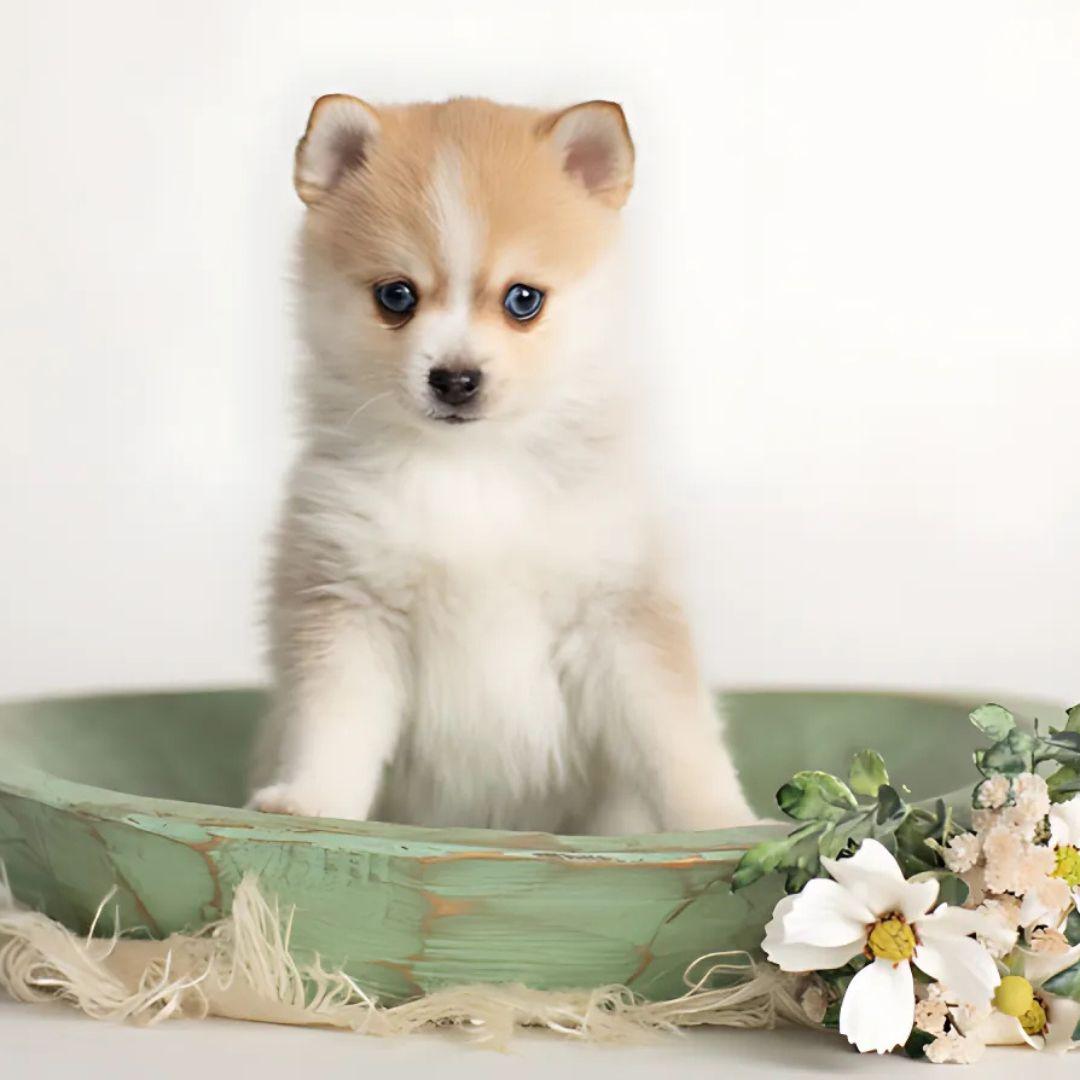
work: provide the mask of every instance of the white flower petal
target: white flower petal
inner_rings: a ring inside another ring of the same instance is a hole
[[[785,971],[822,971],[841,967],[860,952],[864,946],[866,937],[865,930],[861,928],[858,937],[845,944],[829,947],[814,946],[790,940],[784,928],[784,921],[798,899],[798,895],[784,897],[776,906],[772,920],[767,924],[762,948],[769,960]]]
[[[788,940],[805,944],[830,947],[848,943],[862,935],[865,940],[868,928],[874,921],[874,915],[870,910],[837,882],[820,878],[809,881],[800,893],[795,895],[794,902],[783,917],[783,930]]]
[[[987,1045],[1022,1045],[1029,1041],[1018,1019],[995,1010],[987,1018],[970,1031],[965,1031],[965,1035],[972,1035]]]
[[[783,971],[792,972],[826,971],[842,967],[862,951],[862,940],[853,943],[849,946],[821,947],[766,939],[762,947],[768,959]]]
[[[995,962],[986,949],[973,939],[950,932],[946,927],[936,925],[937,919],[931,918],[919,924],[918,929],[920,940],[914,956],[914,963],[926,974],[943,984],[952,1000],[975,1006],[983,1006],[990,1002],[1000,978]]]
[[[1042,925],[1056,926],[1060,919],[1060,911],[1043,901],[1039,888],[1027,890],[1024,895],[1019,914],[1019,925],[1026,928]]]
[[[909,922],[914,922],[931,909],[937,898],[940,886],[939,882],[933,878],[922,882],[906,881],[898,899],[898,909]]]
[[[1064,845],[1080,845],[1080,796],[1075,796],[1066,802],[1052,805],[1049,816],[1051,832],[1051,846],[1056,847]]]
[[[832,876],[847,887],[857,887],[861,879],[859,875],[863,872],[872,872],[899,881],[904,881],[903,874],[895,858],[879,841],[872,839],[865,839],[850,858],[838,859],[821,858],[822,863]]]
[[[1075,1045],[1072,1036],[1080,1020],[1080,1003],[1062,997],[1052,996],[1049,1001],[1048,1020],[1048,1029],[1045,1038],[1045,1049],[1057,1053],[1063,1053]]]
[[[862,1052],[875,1051],[880,1054],[886,1053],[908,1040],[914,1021],[914,987],[910,964],[904,961],[898,964],[879,958],[855,974],[844,995],[839,1018],[839,1031]]]
[[[1054,975],[1080,961],[1080,945],[1075,945],[1065,952],[1057,954],[1036,952],[1032,950],[1022,950],[1024,975],[1035,987],[1039,987]]]
[[[951,934],[961,937],[976,933],[988,936],[995,934],[1002,924],[1002,919],[991,916],[988,912],[972,910],[953,905],[941,904],[931,913],[915,921],[918,928],[927,927],[932,934]]]
[[[868,907],[875,916],[899,912],[910,921],[926,912],[936,899],[939,886],[936,880],[918,883],[906,881],[896,860],[880,842],[867,838],[851,858],[836,860],[822,858],[822,864],[837,882]]]

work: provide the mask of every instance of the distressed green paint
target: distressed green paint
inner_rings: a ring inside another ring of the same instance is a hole
[[[112,696],[0,706],[0,851],[17,897],[79,930],[86,930],[103,895],[115,885],[119,923],[155,936],[197,927],[225,912],[244,872],[257,871],[266,890],[296,910],[291,943],[300,957],[318,953],[329,966],[342,966],[363,986],[387,1001],[462,982],[519,981],[541,989],[623,982],[654,999],[681,993],[686,964],[707,951],[756,948],[780,885],[768,880],[733,896],[727,882],[744,848],[775,831],[769,827],[702,833],[610,838],[409,827],[264,815],[242,809],[244,764],[264,699],[254,690],[203,693]],[[798,768],[844,769],[855,750],[870,745],[884,753],[896,777],[919,798],[950,790],[964,780],[978,736],[966,718],[979,693],[957,700],[823,692],[737,694],[727,699],[729,742],[755,808],[771,815],[775,789]],[[112,929],[112,905],[100,927]]]

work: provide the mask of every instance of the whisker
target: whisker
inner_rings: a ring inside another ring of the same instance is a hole
[[[364,402],[353,412],[345,423],[342,430],[347,430],[358,415],[371,405],[376,402],[390,396],[391,391],[385,391],[376,395]]]

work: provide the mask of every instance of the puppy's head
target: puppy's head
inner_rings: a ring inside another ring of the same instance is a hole
[[[402,420],[427,429],[474,429],[537,415],[574,396],[574,382],[588,379],[581,368],[604,334],[605,262],[633,176],[633,147],[621,108],[598,100],[551,113],[475,100],[375,108],[353,97],[332,94],[317,101],[296,154],[295,187],[308,207],[303,249],[305,319],[318,361],[327,368],[342,411]]]

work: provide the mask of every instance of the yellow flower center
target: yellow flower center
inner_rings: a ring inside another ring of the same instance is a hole
[[[1047,1015],[1043,1004],[1036,998],[1029,1009],[1018,1018],[1023,1030],[1029,1035],[1038,1035],[1045,1032],[1047,1025]]]
[[[1064,845],[1056,849],[1056,867],[1053,872],[1053,876],[1064,879],[1070,887],[1076,888],[1080,886],[1080,849],[1073,845]]]
[[[1017,975],[1008,975],[1003,977],[995,992],[994,1005],[1001,1012],[1012,1017],[1023,1018],[1035,1005],[1034,993],[1031,983],[1026,979]]]
[[[898,916],[892,916],[876,923],[869,934],[868,947],[873,956],[897,963],[910,959],[915,952],[916,942],[914,933],[910,926]]]

